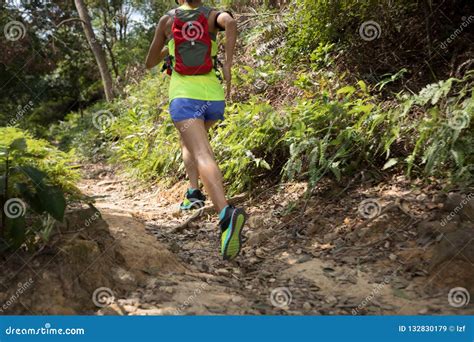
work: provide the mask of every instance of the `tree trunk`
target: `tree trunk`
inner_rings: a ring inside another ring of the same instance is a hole
[[[116,79],[119,75],[119,73],[115,58],[113,51],[113,41],[112,37],[110,44],[108,40],[109,27],[108,10],[106,9],[102,9],[104,25],[103,28],[103,32],[104,44],[109,54],[110,59],[115,75]]]
[[[101,46],[95,36],[92,26],[90,17],[86,6],[83,0],[74,0],[79,16],[82,21],[82,25],[88,42],[96,60],[101,76],[103,84],[106,100],[110,102],[114,98],[113,89],[113,84],[111,75],[107,65],[106,56]]]
[[[110,57],[112,66],[114,71],[115,77],[117,77],[119,76],[119,72],[114,54],[112,48],[108,42],[107,41],[105,36],[104,39],[104,43],[106,47]]]

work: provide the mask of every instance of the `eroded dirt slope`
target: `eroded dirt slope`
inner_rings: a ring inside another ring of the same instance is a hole
[[[465,294],[452,293],[451,305],[447,296],[452,288],[464,288],[470,293],[474,293],[474,202],[460,193],[443,194],[437,184],[423,188],[401,176],[385,181],[365,180],[363,176],[356,182],[349,182],[343,187],[328,181],[315,188],[309,201],[303,197],[307,185],[294,183],[263,189],[257,193],[238,197],[236,201],[247,208],[250,215],[246,236],[247,240],[241,257],[231,263],[220,260],[218,253],[218,232],[215,214],[209,209],[197,219],[186,225],[182,225],[190,216],[177,215],[176,206],[186,188],[182,183],[169,190],[132,189],[127,183],[113,176],[111,170],[98,170],[93,178],[84,182],[84,191],[92,195],[101,195],[95,206],[106,212],[122,212],[143,223],[145,230],[173,253],[186,270],[185,275],[174,276],[170,278],[173,283],[168,290],[172,297],[155,301],[151,310],[156,313],[201,314],[205,313],[232,314],[466,314],[474,312],[471,304],[457,308],[452,302]],[[141,306],[148,293],[157,291],[149,286],[135,290],[138,301],[126,303]],[[145,313],[134,309],[129,313]],[[446,219],[455,210],[456,214]]]
[[[56,230],[48,245],[33,256],[17,250],[2,261],[0,302],[7,303],[3,313],[31,314],[167,315],[180,314],[310,314],[474,314],[473,303],[465,305],[470,294],[474,292],[474,202],[468,192],[442,193],[438,184],[424,187],[401,176],[383,180],[365,179],[363,175],[342,185],[327,181],[321,183],[306,200],[306,183],[293,183],[270,187],[236,197],[234,201],[246,207],[250,217],[245,233],[246,242],[240,257],[233,262],[221,261],[218,254],[219,239],[216,216],[209,207],[200,216],[186,224],[191,216],[179,214],[176,206],[185,190],[185,184],[177,184],[172,189],[140,188],[117,176],[114,170],[103,165],[85,167],[81,189],[95,200],[94,205],[70,208],[66,222]]]

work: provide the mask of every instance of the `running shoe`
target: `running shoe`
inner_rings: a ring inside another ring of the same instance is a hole
[[[223,219],[219,223],[221,230],[221,254],[224,260],[231,260],[238,256],[240,252],[242,243],[242,229],[245,223],[246,219],[246,215],[244,210],[239,208],[229,206],[225,209],[225,213]]]
[[[206,199],[205,195],[198,189],[188,189],[185,195],[185,197],[183,201],[180,205],[180,209],[186,211],[186,210],[199,209],[203,207],[204,207]]]

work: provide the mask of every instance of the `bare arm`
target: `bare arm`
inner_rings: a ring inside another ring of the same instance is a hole
[[[225,51],[226,56],[225,60],[225,64],[232,66],[234,53],[237,37],[237,23],[235,19],[228,13],[224,12],[218,17],[217,21],[220,26],[225,29],[226,38]]]
[[[167,23],[169,16],[163,16],[160,20],[155,31],[154,38],[149,50],[146,60],[146,68],[151,69],[157,65],[165,58],[168,53],[168,49],[165,47],[166,37],[165,31]]]
[[[225,29],[226,38],[225,47],[225,58],[223,70],[224,76],[226,81],[227,91],[227,96],[230,97],[231,83],[232,74],[231,76],[231,70],[233,63],[233,59],[237,37],[237,23],[235,19],[228,13],[223,13],[218,17],[217,21],[220,26]]]

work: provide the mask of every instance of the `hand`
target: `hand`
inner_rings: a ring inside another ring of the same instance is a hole
[[[162,50],[161,52],[161,56],[163,59],[169,55],[169,49],[166,45]]]
[[[229,64],[224,64],[223,67],[223,74],[226,85],[226,98],[227,100],[231,100],[231,84],[232,78],[231,65]]]

